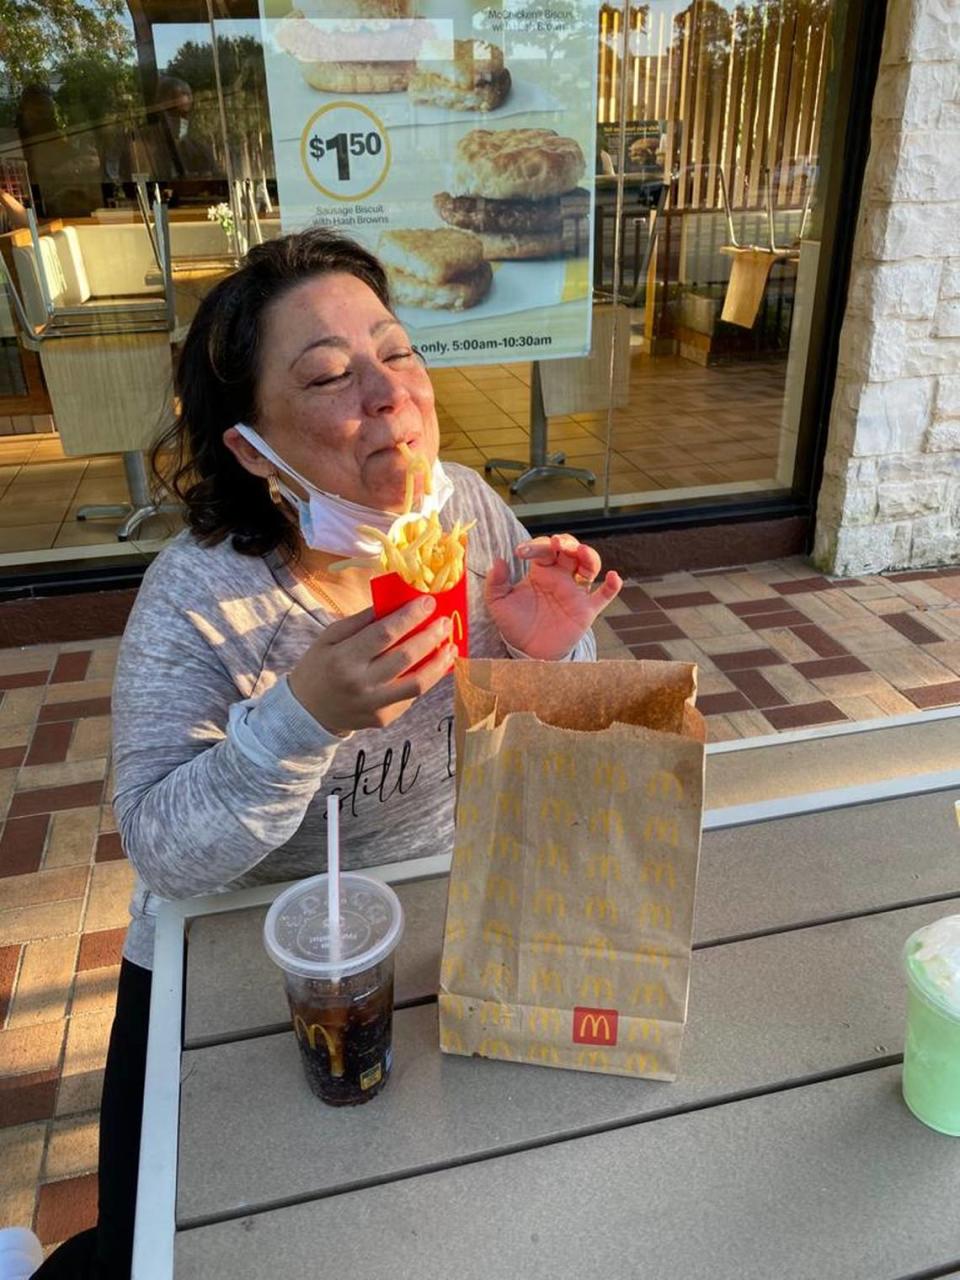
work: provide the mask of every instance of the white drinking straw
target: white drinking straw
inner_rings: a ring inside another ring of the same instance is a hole
[[[328,884],[328,911],[330,934],[334,951],[339,953],[340,903],[340,858],[339,835],[339,795],[330,795],[327,799],[327,862]]]

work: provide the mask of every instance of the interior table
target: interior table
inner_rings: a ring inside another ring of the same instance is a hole
[[[908,1112],[899,1093],[906,991],[899,961],[904,940],[915,928],[960,910],[960,721],[955,710],[898,720],[719,745],[710,752],[688,1020],[677,1082],[665,1084],[440,1054],[436,1002],[449,857],[389,866],[373,873],[395,883],[406,912],[406,931],[398,954],[393,1075],[382,1095],[358,1108],[326,1109],[305,1083],[278,972],[262,951],[262,917],[282,885],[168,905],[158,926],[133,1276],[135,1280],[390,1275],[422,1280],[648,1276],[657,1280],[887,1280],[960,1272],[960,1142],[927,1129]]]

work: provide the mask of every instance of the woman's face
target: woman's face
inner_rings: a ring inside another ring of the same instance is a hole
[[[316,487],[362,505],[383,510],[401,510],[404,496],[406,465],[398,447],[401,442],[435,460],[440,442],[432,385],[403,328],[366,284],[350,274],[336,273],[309,279],[281,297],[266,313],[260,363],[257,430],[279,455]],[[261,475],[274,471],[273,464],[255,465],[262,461],[235,433],[227,432],[224,439],[243,465]]]

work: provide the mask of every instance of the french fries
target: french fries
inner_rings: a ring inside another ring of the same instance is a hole
[[[411,517],[414,495],[414,483],[417,473],[422,474],[425,494],[432,493],[432,466],[424,455],[412,452],[405,443],[397,445],[407,463],[404,510],[388,534],[367,525],[358,526],[358,532],[381,545],[381,551],[373,557],[352,558],[332,564],[329,571],[335,572],[354,567],[380,566],[386,572],[395,572],[406,582],[420,592],[437,594],[454,587],[465,571],[466,535],[477,521],[462,525],[458,520],[450,531],[444,531],[435,512],[425,517]]]

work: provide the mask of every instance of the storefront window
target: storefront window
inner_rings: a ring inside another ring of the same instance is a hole
[[[175,511],[147,514],[118,548],[129,503],[147,505],[141,454],[170,410],[171,359],[202,297],[256,241],[319,222],[360,238],[388,263],[399,312],[427,359],[438,395],[442,458],[474,468],[528,521],[610,515],[790,490],[793,481],[814,294],[822,285],[820,214],[836,56],[847,8],[836,0],[670,1],[597,5],[590,0],[305,0],[229,0],[92,0],[68,20],[51,4],[8,42],[0,108],[1,249],[10,284],[0,304],[0,563],[156,549],[179,525]],[[170,228],[167,270],[161,224]]]

